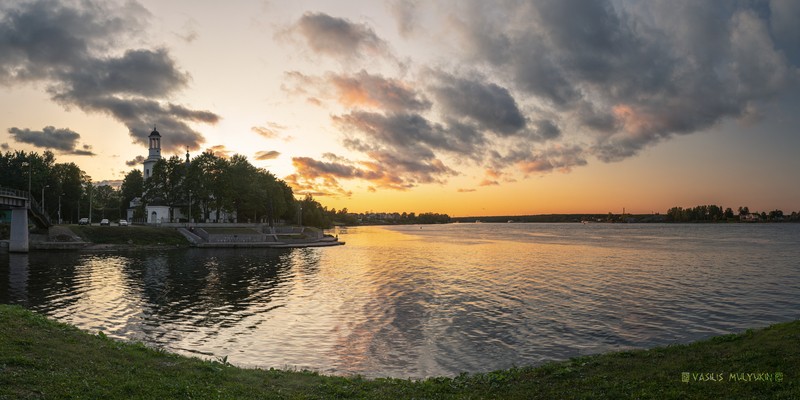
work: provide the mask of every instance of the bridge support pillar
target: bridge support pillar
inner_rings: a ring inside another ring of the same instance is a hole
[[[29,237],[27,208],[13,208],[12,213],[9,247],[9,252],[14,252],[27,253],[29,250]]]

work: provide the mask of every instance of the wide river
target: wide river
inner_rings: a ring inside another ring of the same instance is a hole
[[[0,254],[0,303],[17,303],[90,332],[102,331],[110,337],[138,341],[178,353],[220,359],[245,367],[307,368],[328,374],[360,374],[370,377],[423,377],[487,371],[602,352],[679,343],[800,318],[800,224],[461,224],[435,226],[359,227],[336,231],[347,246],[316,249],[301,249],[128,251],[111,253],[58,253]]]

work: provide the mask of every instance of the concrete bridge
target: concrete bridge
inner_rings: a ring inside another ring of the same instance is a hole
[[[12,214],[9,247],[10,252],[29,252],[29,216],[36,225],[41,228],[49,228],[52,224],[49,218],[30,195],[29,192],[2,187],[0,185],[0,209],[12,209]]]

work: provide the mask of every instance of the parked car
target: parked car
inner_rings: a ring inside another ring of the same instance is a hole
[[[128,224],[127,220],[123,219],[121,219],[118,224],[120,225],[118,226],[127,226]]]
[[[79,225],[88,225],[89,223],[89,219],[87,218],[80,218],[78,222]]]
[[[103,226],[109,226],[110,224],[109,220],[107,219],[103,219],[100,221],[100,225]]]

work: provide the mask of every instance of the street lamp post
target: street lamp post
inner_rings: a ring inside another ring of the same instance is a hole
[[[22,163],[23,167],[27,166],[28,168],[28,208],[30,208],[31,192],[31,178],[32,170],[31,163],[27,161],[26,161]]]

